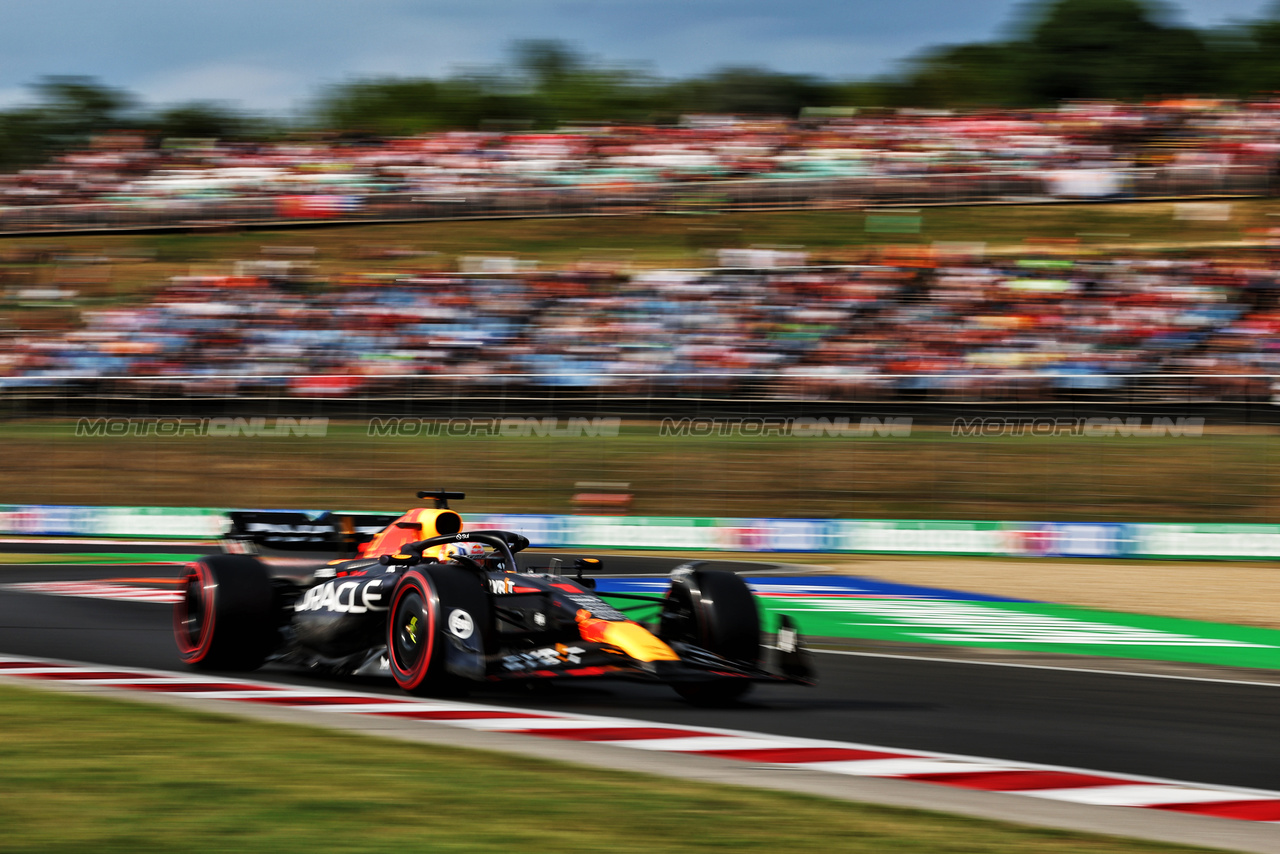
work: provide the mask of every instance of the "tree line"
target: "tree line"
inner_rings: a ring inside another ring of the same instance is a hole
[[[518,41],[504,65],[440,78],[390,78],[355,80],[327,87],[293,121],[252,116],[222,103],[196,102],[145,110],[131,94],[85,77],[50,77],[35,83],[33,103],[0,112],[0,165],[8,168],[43,161],[48,155],[108,130],[136,130],[155,140],[178,137],[264,139],[309,132],[352,137],[384,137],[448,129],[537,129],[592,122],[668,123],[693,112],[797,116],[812,107],[902,108],[1019,108],[1045,106],[1069,99],[1139,100],[1189,95],[1251,97],[1280,91],[1280,4],[1262,19],[1204,31],[1178,24],[1166,8],[1141,0],[1042,0],[1027,7],[999,41],[933,47],[902,62],[894,72],[872,80],[831,80],[746,66],[725,68],[687,79],[663,79],[639,69],[602,63],[556,41]]]

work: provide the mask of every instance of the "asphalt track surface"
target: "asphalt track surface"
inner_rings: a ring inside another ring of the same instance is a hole
[[[1145,677],[1124,674],[987,666],[972,663],[817,654],[818,687],[763,686],[736,708],[709,710],[689,707],[665,687],[622,682],[577,682],[477,689],[472,698],[486,703],[588,714],[622,716],[675,725],[708,726],[790,736],[848,741],[1271,790],[1280,789],[1280,741],[1275,734],[1280,714],[1280,686]],[[0,587],[0,653],[56,658],[110,665],[182,670],[171,636],[171,608],[163,605],[25,593]],[[0,565],[0,583],[177,576],[175,565],[50,566]],[[294,671],[266,668],[253,677],[284,683],[401,694],[390,680],[318,678]],[[610,561],[612,571],[664,573],[675,562],[667,557]],[[88,551],[145,553],[139,548],[118,546],[42,547],[24,544],[0,546],[0,552]],[[167,544],[150,552],[186,553],[201,549]]]

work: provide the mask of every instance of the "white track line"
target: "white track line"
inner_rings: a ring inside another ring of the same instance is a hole
[[[934,657],[906,654],[820,649],[810,648],[810,653],[888,659],[898,659],[936,663],[1045,670],[1090,674],[1215,683],[1280,688],[1280,682],[1269,682],[1173,674],[1152,673],[1140,671],[1118,670],[1010,662],[1000,662],[969,659]]]
[[[1235,802],[1247,800],[1267,800],[1262,796],[1242,796],[1238,793],[1211,789],[1175,788],[1151,784],[1131,784],[1082,788],[1033,790],[1023,793],[1029,796],[1094,805],[1142,807],[1158,805]]]

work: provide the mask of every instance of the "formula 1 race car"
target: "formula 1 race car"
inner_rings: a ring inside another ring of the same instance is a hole
[[[324,562],[308,580],[275,576],[256,554],[232,553],[204,557],[187,566],[182,599],[175,606],[174,631],[179,653],[188,665],[215,670],[253,670],[272,660],[344,675],[390,674],[402,689],[415,694],[453,694],[475,684],[534,679],[610,677],[665,683],[690,702],[713,705],[736,700],[758,682],[813,684],[807,653],[791,618],[780,617],[776,640],[779,674],[762,668],[761,618],[754,595],[739,576],[689,563],[671,572],[669,589],[661,596],[608,594],[616,600],[635,604],[615,608],[595,593],[598,558],[577,558],[572,578],[551,573],[549,567],[519,568],[515,555],[530,544],[523,535],[501,530],[462,531],[462,518],[448,507],[448,500],[464,498],[460,492],[419,492],[418,496],[435,499],[435,509],[413,509],[355,548],[360,556]],[[263,513],[234,520],[229,550],[245,552],[270,524]],[[622,611],[657,606],[657,617],[646,627]],[[348,521],[331,526],[346,546],[361,538]]]

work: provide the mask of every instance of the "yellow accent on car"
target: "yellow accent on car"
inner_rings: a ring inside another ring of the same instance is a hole
[[[604,642],[620,649],[632,658],[641,661],[676,661],[680,658],[667,644],[637,623],[620,621],[608,623],[601,628],[601,635]]]

